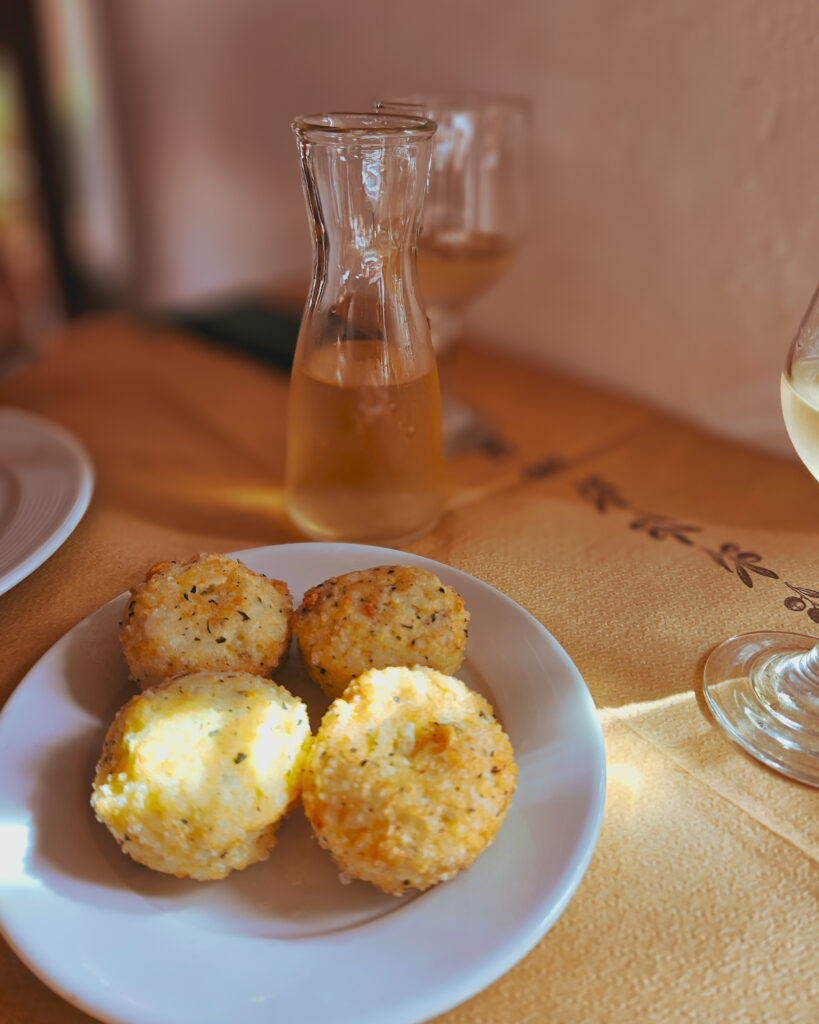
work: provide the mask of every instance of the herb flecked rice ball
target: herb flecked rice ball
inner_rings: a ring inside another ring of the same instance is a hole
[[[202,672],[169,680],[130,699],[118,713],[107,734],[92,789],[91,804],[99,821],[106,825],[124,851],[136,861],[157,871],[200,880],[218,879],[267,857],[274,844],[277,824],[299,798],[304,760],[312,739],[305,705],[281,686],[253,674]]]
[[[449,674],[455,673],[463,661],[469,617],[461,597],[431,572],[416,567],[395,565],[355,571],[329,579],[307,591],[294,618],[293,628],[310,677],[332,698],[340,696],[351,680],[372,668],[421,665]]]
[[[144,582],[133,588],[123,612],[119,636],[132,680],[143,689],[172,676],[204,670],[251,672],[269,676],[285,656],[291,636],[292,598],[285,583],[251,571],[241,561],[212,553],[184,563],[162,562],[151,568]]]
[[[306,761],[302,797],[304,809],[320,845],[330,852],[345,877],[366,880],[388,893],[399,894],[409,889],[425,889],[469,867],[494,838],[512,798],[517,774],[511,743],[495,718],[489,703],[458,680],[430,669],[398,667],[369,671],[353,682],[326,712]]]

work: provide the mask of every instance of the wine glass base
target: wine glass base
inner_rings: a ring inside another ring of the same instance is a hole
[[[784,632],[756,632],[736,636],[725,641],[711,652],[704,667],[704,696],[717,721],[737,743],[758,760],[785,775],[809,785],[819,786],[819,689],[793,669],[794,660],[812,650],[819,641],[818,637]]]

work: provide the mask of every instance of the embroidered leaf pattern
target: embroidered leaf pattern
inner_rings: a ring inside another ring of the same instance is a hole
[[[609,507],[622,508],[628,508],[628,503],[620,494],[616,486],[593,474],[580,481],[577,485],[578,493],[587,501],[594,505],[599,512],[605,512]]]
[[[778,574],[772,570],[759,564],[762,556],[754,552],[740,550],[739,545],[728,542],[721,545],[718,551],[706,548],[704,549],[710,557],[729,572],[734,572],[745,586],[752,588],[753,584],[751,573],[774,579],[779,579]]]
[[[641,515],[629,524],[631,529],[638,530],[645,530],[651,538],[662,541],[668,537],[672,537],[683,544],[692,545],[693,541],[687,534],[693,532],[699,532],[702,528],[696,525],[681,523],[672,517],[653,513],[647,513]]]
[[[551,456],[534,463],[529,464],[523,468],[523,476],[529,479],[537,479],[546,477],[558,472],[566,468],[567,464],[566,460],[559,456]]]
[[[622,496],[617,486],[594,473],[575,483],[581,497],[595,506],[599,512],[604,513],[611,508],[632,510],[637,516],[628,524],[630,529],[643,531],[654,540],[663,540],[670,537],[683,544],[703,550],[715,563],[736,576],[745,587],[753,589],[754,576],[775,580],[780,580],[778,573],[762,564],[762,556],[756,552],[742,549],[737,543],[724,542],[716,549],[696,544],[690,535],[701,532],[702,526],[680,521],[671,516],[655,513],[639,512]],[[819,624],[819,590],[796,586],[783,581],[792,593],[784,599],[785,608],[796,613],[806,612],[812,622]],[[531,467],[531,475],[536,476],[553,471],[551,459]]]
[[[784,600],[784,606],[789,610],[795,612],[802,612],[807,609],[808,618],[819,624],[819,591],[795,586],[785,581],[785,585],[794,593]]]
[[[723,568],[729,572],[733,572],[733,567],[729,565],[719,552],[706,548],[705,550],[707,554]]]

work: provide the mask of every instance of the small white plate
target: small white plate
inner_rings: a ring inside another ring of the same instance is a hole
[[[61,427],[31,413],[11,407],[0,408],[0,594],[4,593],[31,573],[61,546],[78,524],[87,509],[93,489],[93,468],[88,455],[76,439]]]
[[[481,581],[440,563],[394,550],[355,545],[311,543],[266,547],[237,554],[251,568],[287,582],[297,603],[305,589],[335,574],[376,565],[409,564],[430,569],[461,593],[471,614],[467,659],[459,676],[490,699],[512,740],[520,773],[515,798],[495,841],[466,873],[413,898],[386,896],[364,883],[341,884],[332,861],[313,841],[300,808],[282,826],[269,860],[210,884],[154,874],[123,855],[89,808],[90,785],[105,730],[130,691],[118,643],[117,623],[125,598],[110,602],[67,633],[29,672],[0,714],[0,928],[15,951],[38,976],[70,1002],[102,1020],[119,1024],[279,1024],[418,1024],[472,996],[508,970],[538,942],[563,911],[587,868],[602,823],[606,756],[595,708],[581,676],[553,637],[519,605]],[[293,652],[277,680],[308,699],[314,729],[325,706]]]

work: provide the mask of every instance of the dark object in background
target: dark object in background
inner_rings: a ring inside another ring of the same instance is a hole
[[[300,316],[260,300],[248,299],[234,301],[200,310],[190,310],[166,314],[153,321],[155,326],[169,327],[188,331],[208,341],[253,356],[289,373],[291,367],[300,324]]]

